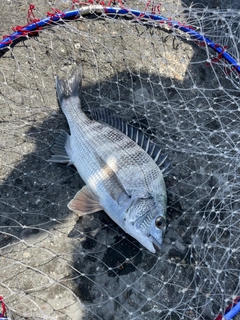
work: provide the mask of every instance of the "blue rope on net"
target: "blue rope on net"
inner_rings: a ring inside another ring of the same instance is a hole
[[[240,299],[237,304],[229,311],[224,315],[224,319],[226,320],[230,320],[234,318],[239,311],[240,313]]]
[[[65,20],[73,20],[77,19],[81,16],[85,16],[91,14],[103,14],[106,16],[111,16],[116,17],[127,16],[133,18],[137,22],[144,22],[144,23],[153,21],[158,22],[160,26],[164,24],[171,28],[178,29],[187,34],[196,41],[202,43],[202,45],[208,46],[218,54],[218,58],[216,60],[224,59],[230,66],[234,70],[238,73],[240,73],[240,65],[226,50],[226,48],[214,42],[197,32],[193,27],[184,25],[181,23],[167,18],[160,15],[144,12],[137,10],[123,8],[105,7],[98,5],[91,5],[93,6],[88,6],[78,9],[52,14],[50,16],[22,27],[18,27],[16,31],[9,35],[4,37],[0,42],[0,49],[8,49],[17,42],[26,39],[27,36],[35,35],[48,26],[56,24]]]

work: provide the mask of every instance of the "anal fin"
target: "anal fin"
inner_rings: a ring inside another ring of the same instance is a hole
[[[69,143],[70,136],[69,135],[66,131],[62,130],[61,130],[59,135],[56,139],[55,143],[52,145],[51,150],[53,153],[53,154],[49,160],[47,160],[48,162],[55,163],[67,164],[71,164],[71,161],[69,155],[67,154],[65,146]]]

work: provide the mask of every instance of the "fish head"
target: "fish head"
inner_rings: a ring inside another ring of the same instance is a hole
[[[156,202],[154,198],[150,197],[148,198],[142,198],[138,199],[132,203],[128,210],[127,214],[128,218],[126,220],[125,230],[151,252],[155,253],[156,251],[154,244],[157,248],[161,249],[164,234],[166,227],[166,206],[160,202]]]

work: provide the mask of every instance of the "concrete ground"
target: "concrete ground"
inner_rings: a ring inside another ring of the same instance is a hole
[[[19,43],[0,58],[0,164],[1,185],[0,190],[0,295],[5,299],[9,319],[67,319],[78,320],[105,319],[212,319],[231,302],[233,297],[239,294],[239,250],[240,244],[239,221],[239,175],[237,151],[238,142],[239,98],[238,78],[232,72],[228,77],[219,66],[206,66],[207,59],[215,56],[196,44],[167,30],[163,30],[125,21],[100,19],[93,15],[89,19],[45,29],[39,35]],[[79,218],[67,208],[67,203],[84,184],[74,167],[49,164],[46,160],[50,158],[50,147],[61,129],[69,130],[64,116],[58,106],[55,89],[55,75],[66,76],[79,63],[83,64],[84,71],[82,104],[86,112],[99,105],[117,110],[121,116],[134,123],[140,123],[160,144],[164,153],[169,155],[172,165],[172,173],[165,179],[168,193],[168,227],[161,252],[153,254],[144,249],[137,241],[126,234],[103,212]],[[184,1],[185,7],[193,6],[200,15],[194,16],[196,25],[201,22],[200,16],[205,17],[206,29],[218,44],[228,45],[228,49],[233,56],[239,57],[239,43],[230,40],[220,20],[214,24],[218,11],[202,14],[202,7],[216,10],[231,9],[225,19],[239,40],[238,22],[240,5],[238,1]],[[0,2],[1,18],[0,35],[12,33],[11,27],[18,25],[25,25],[29,4],[28,0],[12,1]],[[181,20],[186,13],[181,1],[169,0],[162,4],[161,14]],[[65,11],[68,7],[68,1],[45,1],[36,0],[35,17],[43,17],[53,7]],[[144,9],[146,1],[125,1],[125,6]],[[193,16],[189,13],[189,19],[194,22]]]

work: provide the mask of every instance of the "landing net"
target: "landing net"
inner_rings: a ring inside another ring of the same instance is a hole
[[[1,134],[0,149],[0,271],[0,297],[0,316],[12,319],[71,319],[76,320],[105,319],[160,319],[169,320],[188,319],[221,320],[226,312],[226,319],[239,319],[238,309],[240,280],[240,182],[239,155],[240,85],[239,81],[240,61],[239,52],[240,44],[240,5],[221,0],[221,7],[170,0],[160,4],[155,1],[88,1],[84,3],[77,1],[35,1],[33,6],[24,0],[20,2],[8,1],[0,2],[1,18],[0,32],[3,37],[0,43],[0,130]],[[79,63],[83,63],[83,108],[89,114],[93,108],[101,106],[115,110],[121,117],[144,130],[160,145],[171,161],[171,173],[165,178],[168,196],[167,227],[162,250],[152,255],[135,240],[126,234],[103,212],[79,218],[67,208],[67,204],[82,186],[83,182],[73,167],[48,164],[50,148],[61,129],[68,130],[67,123],[57,103],[54,76],[67,77]]]

